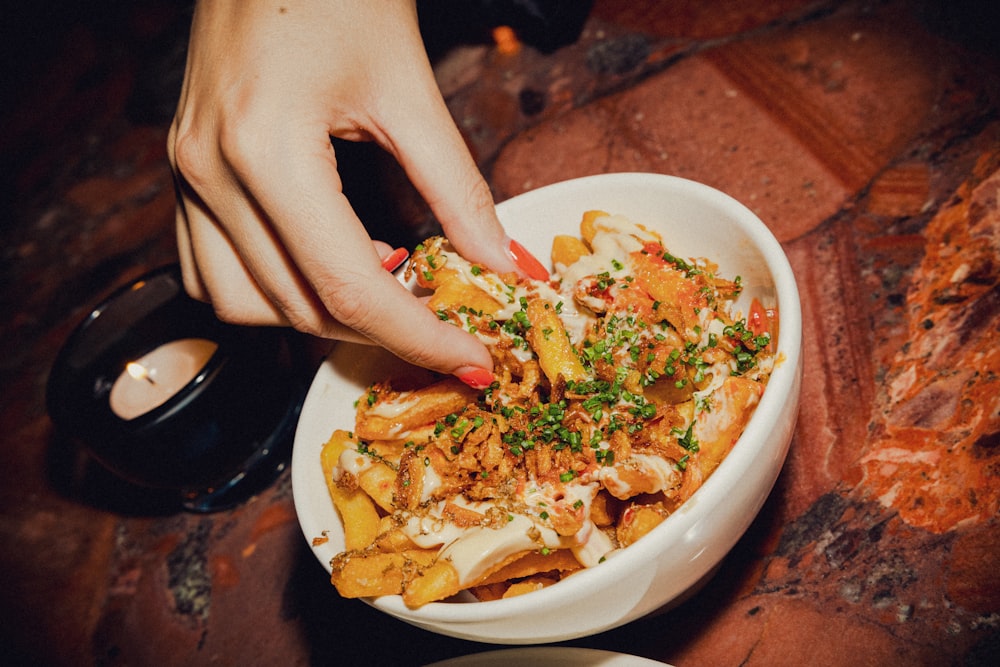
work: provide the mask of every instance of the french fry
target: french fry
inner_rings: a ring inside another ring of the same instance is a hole
[[[619,542],[623,547],[634,543],[643,536],[647,534],[667,517],[667,513],[663,508],[656,505],[642,505],[634,504],[626,509],[618,526],[616,532]]]
[[[387,516],[382,519],[379,535],[376,539],[375,544],[380,551],[387,552],[398,552],[410,550],[418,548],[402,528],[392,525],[392,517]]]
[[[713,394],[713,410],[700,412],[693,426],[694,435],[699,443],[697,461],[704,477],[708,476],[719,464],[735,443],[750,417],[752,408],[757,404],[763,391],[763,385],[753,380],[741,377],[726,377],[719,390]]]
[[[429,425],[451,413],[459,411],[476,398],[477,392],[456,379],[448,378],[427,387],[410,392],[392,400],[375,402],[361,401],[357,410],[355,436],[364,440],[395,440]]]
[[[593,247],[592,242],[598,230],[597,219],[610,216],[607,212],[600,210],[589,210],[583,214],[580,226],[581,236],[588,246]]]
[[[441,600],[457,594],[463,588],[460,584],[458,572],[448,559],[438,559],[429,567],[423,570],[415,577],[406,583],[402,595],[404,603],[411,608],[416,608],[433,601]]]
[[[340,455],[347,449],[355,449],[356,443],[353,439],[348,431],[338,429],[333,432],[328,440],[324,445],[321,451],[321,464],[324,476],[328,485],[332,483],[332,475],[334,467],[338,464]]]
[[[335,490],[331,491],[331,496],[344,525],[345,541],[345,547],[349,550],[362,549],[373,543],[378,533],[377,529],[379,517],[374,504],[368,496],[361,489],[348,492],[334,485]]]
[[[634,274],[636,284],[660,304],[660,314],[687,340],[694,341],[700,337],[698,312],[708,304],[700,281],[687,278],[683,272],[668,265],[656,256],[640,253],[633,253],[632,258],[635,267]]]
[[[566,549],[560,549],[544,554],[536,550],[523,552],[499,568],[483,577],[476,585],[487,585],[549,572],[571,572],[583,567],[570,550]]]
[[[379,460],[389,464],[397,464],[406,448],[406,442],[411,442],[416,439],[425,440],[427,435],[432,431],[432,428],[427,428],[425,433],[418,433],[414,431],[408,432],[409,437],[405,440],[371,440],[368,444],[368,451]]]
[[[584,241],[577,237],[566,235],[558,235],[553,240],[551,252],[551,258],[553,266],[559,267],[560,266],[567,267],[577,262],[580,258],[591,254],[590,250]]]
[[[529,579],[511,584],[503,594],[501,598],[505,599],[514,597],[539,590],[558,582],[557,578],[541,576],[537,576]]]
[[[360,555],[347,555],[334,559],[331,577],[331,582],[343,597],[352,598],[399,594],[403,591],[406,575],[415,568],[429,567],[436,557],[436,551],[415,549],[392,553],[378,552]]]
[[[502,309],[501,304],[486,292],[476,286],[455,278],[439,284],[427,304],[428,308],[436,312],[440,310],[456,310],[462,306],[485,314],[494,315]]]
[[[346,549],[351,550],[362,549],[373,543],[378,533],[379,516],[374,504],[369,495],[359,488],[348,489],[333,480],[333,470],[345,450],[354,448],[356,444],[346,431],[339,430],[334,432],[321,451],[321,464],[330,497],[343,523]]]
[[[617,499],[612,496],[605,490],[601,490],[595,497],[591,505],[590,520],[599,527],[605,527],[613,525],[616,521],[620,513],[620,504]]]
[[[419,246],[413,255],[411,266],[408,268],[408,272],[415,271],[416,280],[419,285],[431,289],[436,289],[441,285],[461,278],[460,270],[447,264],[446,256],[441,253],[446,249],[447,241],[442,237],[432,237]]]
[[[393,504],[393,495],[396,477],[396,471],[384,464],[377,464],[363,470],[359,475],[358,483],[360,487],[374,502],[380,508],[387,513],[392,513],[395,508]]]
[[[526,334],[529,342],[538,356],[540,365],[545,375],[553,385],[557,385],[561,376],[563,381],[585,381],[588,375],[568,338],[563,324],[552,305],[540,299],[535,299],[528,302],[526,314],[531,325]]]

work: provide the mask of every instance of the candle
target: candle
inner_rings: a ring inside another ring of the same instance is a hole
[[[170,342],[160,346],[136,360],[128,362],[125,369],[113,384],[109,397],[110,409],[122,419],[130,420],[147,413],[163,404],[195,378],[218,348],[218,343],[202,338],[187,338]]]
[[[241,502],[272,483],[288,463],[294,429],[310,376],[299,339],[287,329],[232,326],[217,319],[210,305],[192,299],[185,294],[178,265],[152,272],[117,291],[93,309],[67,339],[53,365],[47,387],[47,407],[56,427],[111,471],[135,485],[174,491],[179,505],[192,511],[214,511]]]

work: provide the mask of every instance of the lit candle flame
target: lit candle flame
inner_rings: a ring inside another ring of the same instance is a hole
[[[148,370],[141,364],[137,362],[128,362],[126,365],[126,371],[131,377],[137,380],[146,380],[151,384],[155,384],[155,382],[152,378]]]

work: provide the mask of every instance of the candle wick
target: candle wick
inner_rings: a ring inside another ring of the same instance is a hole
[[[132,377],[137,380],[144,379],[152,385],[156,385],[155,381],[152,377],[152,373],[146,369],[143,365],[137,362],[129,362],[126,366],[126,372]]]

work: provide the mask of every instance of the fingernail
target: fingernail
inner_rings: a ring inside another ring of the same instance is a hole
[[[473,389],[479,390],[488,388],[495,380],[493,374],[485,369],[476,367],[464,367],[457,370],[455,374],[458,379]]]
[[[507,252],[517,266],[529,277],[536,280],[548,281],[550,277],[548,271],[543,264],[516,240],[508,238],[507,243]]]
[[[382,259],[382,265],[387,271],[392,272],[401,266],[405,262],[409,255],[407,248],[398,248]]]

